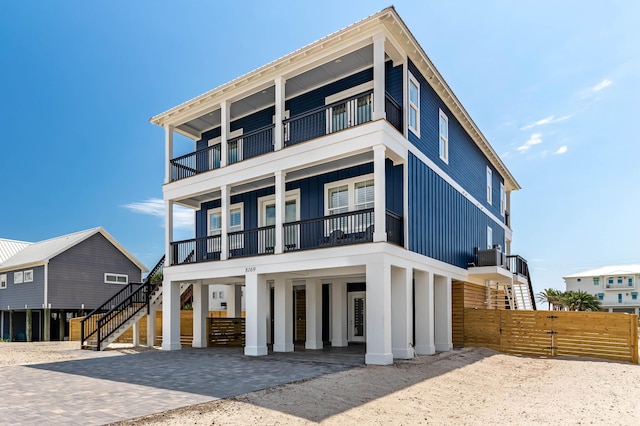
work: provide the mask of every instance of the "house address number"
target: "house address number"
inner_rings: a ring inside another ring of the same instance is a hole
[[[247,273],[251,273],[256,271],[256,267],[254,266],[249,266],[245,268],[245,272]]]

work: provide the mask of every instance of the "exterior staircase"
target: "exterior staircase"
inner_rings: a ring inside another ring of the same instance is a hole
[[[162,272],[165,258],[164,255],[147,276],[143,283],[130,283],[100,306],[86,316],[81,322],[81,349],[102,350],[119,337],[145,315],[149,313],[151,306],[161,304],[162,286],[162,280],[153,279],[157,274]]]

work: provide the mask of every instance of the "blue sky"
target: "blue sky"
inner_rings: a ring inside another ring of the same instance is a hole
[[[159,1],[42,1],[4,1],[0,22],[0,238],[36,241],[96,226],[102,226],[150,268],[163,252],[162,184],[164,173],[164,130],[147,122],[150,117],[391,5],[380,1],[271,2]],[[528,259],[536,292],[548,287],[564,288],[561,276],[607,264],[640,263],[640,144],[635,126],[640,119],[640,3],[632,1],[591,2],[587,8],[583,1],[421,1],[395,1],[395,7],[477,124],[524,189],[512,195],[513,252]],[[193,234],[189,216],[178,215],[176,238]]]

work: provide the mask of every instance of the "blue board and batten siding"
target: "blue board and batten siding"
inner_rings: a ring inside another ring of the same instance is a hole
[[[373,173],[373,163],[364,164],[303,179],[286,183],[286,191],[300,190],[300,220],[320,218],[325,215],[325,200],[324,187],[327,183],[339,181]],[[259,223],[259,213],[258,198],[272,195],[276,192],[274,187],[269,187],[240,194],[236,194],[230,197],[230,205],[243,203],[243,226],[245,230],[257,228]],[[402,216],[403,201],[402,194],[403,165],[394,166],[391,160],[386,161],[386,209]],[[201,204],[201,208],[196,214],[196,237],[203,237],[207,235],[207,216],[209,210],[220,208],[220,199],[207,202]]]
[[[503,178],[490,163],[484,154],[451,112],[410,60],[408,69],[420,84],[420,138],[411,131],[407,132],[409,141],[446,173],[450,176],[478,201],[482,202],[484,206],[497,217],[501,218],[500,205],[500,183],[504,182]],[[448,116],[448,163],[439,158],[439,108]],[[492,171],[492,204],[487,203],[486,186],[486,170],[488,166]]]
[[[409,206],[409,250],[463,268],[471,261],[476,247],[483,249],[487,247],[487,226],[492,227],[493,244],[504,244],[504,228],[493,220],[414,155],[409,154],[408,170],[409,174],[408,202]]]
[[[0,273],[0,275],[7,274],[7,288],[0,290],[0,307],[2,310],[9,309],[24,309],[26,304],[28,308],[37,309],[41,309],[44,302],[44,266],[37,266],[28,268],[22,268]],[[33,282],[14,283],[14,272],[33,271]]]
[[[326,98],[332,95],[373,80],[373,69],[369,68],[330,83],[285,101],[285,108],[291,117],[295,116],[325,105]],[[275,106],[269,107],[232,121],[230,125],[230,132],[242,129],[245,134],[272,124],[275,113]],[[386,91],[398,104],[402,105],[403,92],[402,79],[402,66],[393,67],[392,62],[388,61],[386,65]],[[196,142],[196,150],[207,148],[208,140],[222,136],[220,126],[202,133],[200,140]],[[251,147],[245,147],[246,151]]]
[[[141,282],[141,270],[117,248],[101,234],[97,233],[53,258],[49,261],[48,300],[52,308],[80,309],[83,303],[86,309],[92,309],[98,306],[122,288],[122,284],[109,284],[105,283],[104,273],[111,273],[128,275],[129,282]]]

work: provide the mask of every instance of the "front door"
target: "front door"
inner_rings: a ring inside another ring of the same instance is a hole
[[[349,292],[348,295],[348,340],[354,342],[366,342],[366,303],[365,292]]]
[[[274,199],[262,202],[260,221],[260,227],[275,225],[275,216],[276,208]],[[272,229],[260,234],[260,249],[259,253],[272,253],[275,245],[275,229]],[[299,217],[297,205],[297,198],[290,196],[285,200],[285,212],[284,223],[298,221]],[[291,227],[285,229],[284,239],[285,251],[294,250],[299,246],[298,235],[298,231],[297,227]]]

